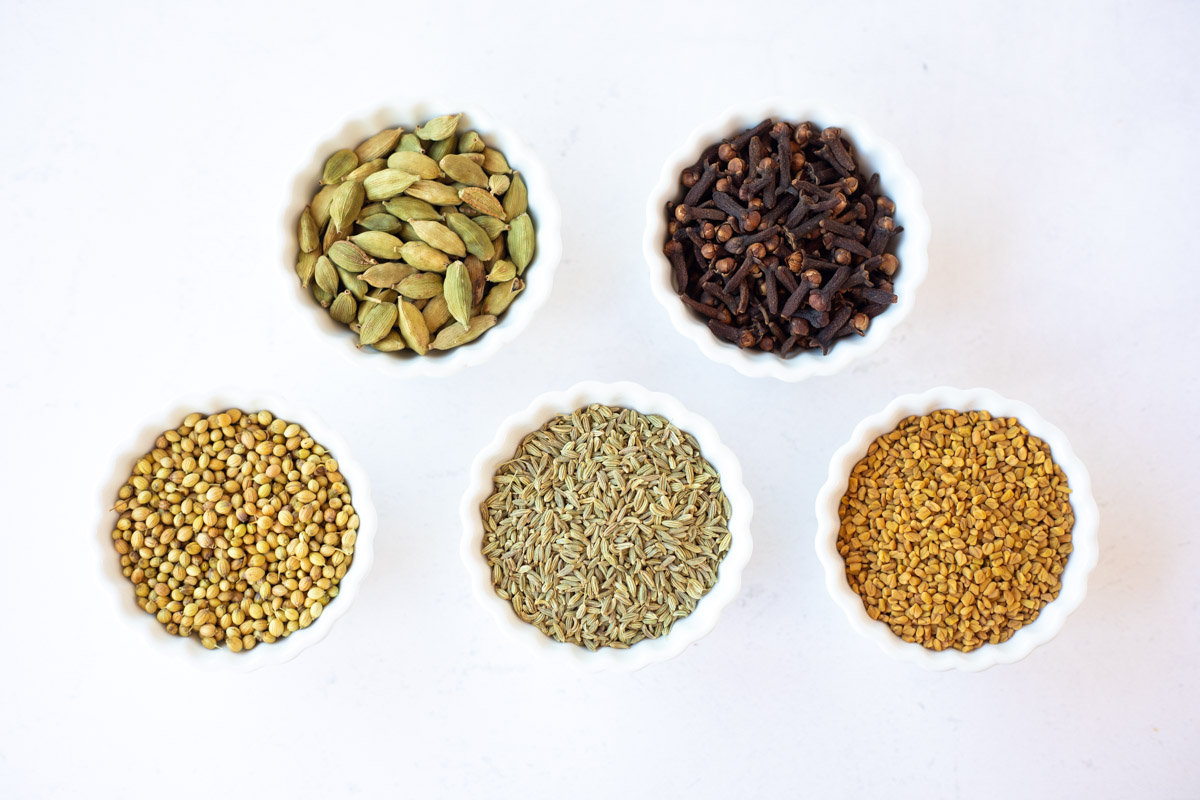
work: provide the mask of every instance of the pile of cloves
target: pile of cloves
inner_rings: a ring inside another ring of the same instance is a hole
[[[866,334],[871,320],[896,301],[892,281],[900,262],[887,248],[902,228],[894,223],[895,203],[879,193],[877,173],[866,180],[856,164],[853,148],[836,126],[822,129],[807,121],[795,126],[769,119],[706,149],[696,163],[682,171],[679,200],[667,204],[669,238],[663,250],[673,267],[674,283],[683,303],[705,318],[715,336],[743,347],[775,352],[784,357],[803,350],[819,348],[826,354],[841,336]]]

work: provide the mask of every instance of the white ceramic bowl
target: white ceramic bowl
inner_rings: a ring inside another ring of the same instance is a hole
[[[373,563],[373,538],[379,525],[366,472],[353,458],[344,440],[309,410],[275,396],[231,390],[182,399],[154,421],[146,424],[131,440],[130,446],[109,460],[111,470],[99,494],[100,521],[96,537],[97,572],[103,585],[98,595],[111,605],[113,619],[105,624],[126,625],[141,632],[148,652],[205,671],[247,672],[291,660],[326,637],[339,618],[349,610]],[[113,546],[112,534],[118,515],[111,508],[138,459],[152,448],[157,437],[165,431],[178,427],[187,415],[194,412],[213,414],[231,408],[270,411],[273,415],[301,425],[334,455],[350,489],[360,523],[353,564],[339,584],[339,594],[310,626],[273,643],[256,645],[252,650],[235,653],[224,647],[209,651],[202,647],[196,637],[182,637],[167,633],[163,625],[136,605],[133,585],[121,572],[120,557]]]
[[[542,394],[524,410],[505,419],[491,443],[475,458],[470,471],[470,483],[459,509],[464,531],[459,554],[469,574],[474,596],[501,628],[532,657],[594,671],[632,671],[676,656],[712,630],[724,609],[740,590],[742,572],[752,552],[750,525],[754,505],[743,481],[740,463],[708,420],[688,410],[672,396],[651,391],[631,382],[608,383],[582,382],[565,391]],[[490,570],[481,552],[484,531],[479,507],[494,492],[493,479],[497,466],[511,458],[523,439],[553,417],[595,403],[631,408],[645,414],[659,414],[696,438],[704,456],[718,472],[733,511],[729,526],[733,544],[720,566],[716,584],[690,615],[676,622],[667,635],[651,640],[644,640],[627,649],[601,648],[593,652],[577,645],[558,642],[519,618],[494,591]]]
[[[546,172],[540,161],[513,131],[503,126],[479,108],[438,100],[424,100],[396,106],[385,106],[351,120],[317,144],[310,161],[293,182],[282,222],[282,264],[286,283],[304,319],[297,327],[313,331],[356,364],[368,363],[389,374],[403,377],[448,375],[485,361],[525,329],[549,296],[562,251],[560,209]],[[316,193],[325,161],[338,149],[357,147],[364,139],[386,128],[400,126],[407,132],[436,115],[463,112],[458,131],[475,130],[492,146],[503,152],[513,169],[521,173],[528,188],[529,212],[535,223],[537,242],[534,258],[522,277],[527,285],[494,327],[472,343],[444,352],[432,351],[424,357],[410,352],[380,353],[369,348],[357,349],[357,337],[345,326],[334,321],[299,282],[294,271],[299,248],[296,241],[299,217]]]
[[[882,411],[863,420],[855,428],[849,442],[838,449],[831,460],[828,478],[818,495],[816,507],[817,521],[816,552],[824,567],[828,591],[857,631],[875,642],[891,656],[934,670],[980,671],[994,665],[1019,661],[1058,633],[1068,616],[1080,605],[1086,593],[1088,576],[1098,561],[1098,509],[1092,494],[1090,475],[1072,449],[1065,435],[1028,405],[983,388],[965,390],[941,386],[922,393],[899,396]],[[937,652],[895,636],[886,624],[870,618],[859,595],[853,591],[846,580],[844,558],[838,553],[837,542],[840,526],[839,503],[846,489],[851,471],[877,437],[893,430],[903,418],[949,408],[963,411],[986,410],[994,416],[1016,417],[1030,432],[1050,445],[1053,460],[1060,466],[1067,477],[1075,520],[1072,536],[1073,548],[1062,577],[1060,596],[1044,607],[1035,621],[1019,629],[1009,640],[998,645],[988,644],[966,653],[954,649]]]
[[[715,120],[697,127],[678,150],[669,155],[647,202],[643,252],[650,271],[651,288],[678,332],[693,340],[707,357],[751,377],[771,377],[786,381],[798,381],[812,376],[830,375],[878,349],[896,327],[909,315],[927,271],[930,224],[924,207],[920,185],[895,148],[860,121],[818,106],[783,99],[736,106]],[[768,117],[794,123],[810,121],[820,126],[840,126],[854,145],[856,157],[866,175],[879,172],[881,191],[896,203],[895,222],[904,227],[895,251],[901,265],[895,281],[896,304],[872,320],[866,336],[841,338],[826,356],[807,351],[784,359],[773,353],[739,348],[714,336],[703,319],[683,305],[673,285],[671,265],[662,252],[667,238],[666,204],[678,196],[680,171],[693,164],[707,146],[747,129]]]

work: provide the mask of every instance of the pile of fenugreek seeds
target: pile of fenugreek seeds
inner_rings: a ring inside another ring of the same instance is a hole
[[[644,415],[632,409],[593,405],[556,417],[526,437],[512,458],[499,467],[494,477],[495,492],[481,507],[484,530],[482,552],[491,569],[495,592],[510,603],[518,616],[554,639],[595,649],[602,647],[622,648],[667,634],[676,621],[688,615],[717,581],[719,565],[731,546],[730,503],[721,489],[719,475],[703,456],[695,439],[660,416]]]
[[[420,355],[468,344],[492,327],[524,287],[521,277],[535,254],[535,231],[528,211],[526,185],[499,150],[493,149],[474,130],[457,134],[461,113],[433,118],[410,134],[397,127],[373,135],[354,149],[337,150],[325,163],[319,190],[299,218],[297,275],[331,317],[358,335],[359,345],[387,352],[407,350]]]
[[[275,418],[268,410],[251,413],[233,409],[209,416],[190,414],[178,428],[160,434],[153,449],[138,460],[113,509],[120,514],[112,535],[124,574],[133,583],[138,604],[174,634],[198,637],[206,649],[225,645],[233,652],[249,650],[261,642],[271,643],[311,624],[338,593],[338,585],[352,564],[359,520],[337,461],[299,425]]]
[[[938,651],[948,648],[970,651],[983,645],[1003,643],[1059,595],[1061,577],[1072,548],[1073,514],[1066,477],[1043,440],[1031,435],[1015,418],[993,418],[985,411],[940,410],[925,416],[905,418],[893,431],[876,439],[852,472],[840,509],[839,553],[845,558],[847,579],[872,618],[887,623],[898,637]]]

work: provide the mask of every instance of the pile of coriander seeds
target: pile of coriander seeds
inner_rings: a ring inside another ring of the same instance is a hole
[[[138,460],[128,480],[120,489],[113,510],[119,514],[112,535],[124,575],[132,582],[138,606],[156,618],[171,634],[196,637],[206,649],[224,646],[235,652],[251,650],[259,643],[272,643],[312,624],[338,595],[341,580],[352,566],[359,524],[350,493],[334,456],[297,424],[274,417],[269,411],[247,412],[232,409],[213,415],[189,414],[176,429],[162,432],[152,449]]]
[[[476,131],[457,132],[462,113],[433,117],[410,133],[395,127],[371,136],[356,148],[337,151],[326,160],[320,181],[322,187],[300,215],[296,275],[330,317],[357,335],[359,348],[424,355],[465,345],[492,328],[525,286],[521,276],[534,257],[536,237],[523,178],[511,169],[503,153],[489,146]]]

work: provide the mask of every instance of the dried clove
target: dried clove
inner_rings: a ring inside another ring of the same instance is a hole
[[[828,353],[840,337],[867,334],[871,319],[894,303],[893,278],[901,264],[891,250],[902,227],[895,222],[895,204],[880,192],[878,175],[865,176],[858,164],[853,147],[839,128],[766,120],[730,138],[707,147],[698,160],[681,173],[679,199],[667,206],[669,236],[664,248],[681,300],[707,323],[715,336],[743,348],[754,348],[788,357],[807,349]]]

